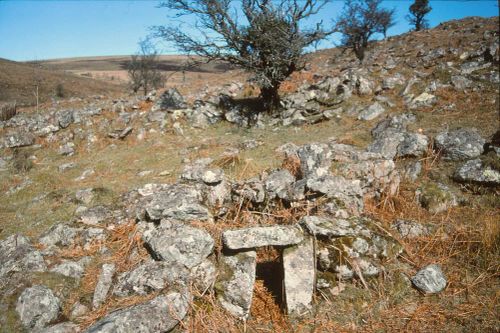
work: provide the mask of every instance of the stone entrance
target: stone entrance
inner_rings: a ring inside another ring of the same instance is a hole
[[[282,274],[282,278],[284,306],[288,314],[294,316],[299,316],[309,313],[312,307],[312,300],[315,287],[315,261],[314,238],[297,225],[283,226],[255,227],[236,230],[230,230],[223,233],[223,241],[225,249],[225,253],[221,259],[222,267],[217,287],[219,292],[218,297],[224,308],[237,317],[244,320],[248,317],[252,303],[253,289],[257,272],[257,261],[256,248],[267,246],[273,246],[282,248],[282,269],[275,273]]]

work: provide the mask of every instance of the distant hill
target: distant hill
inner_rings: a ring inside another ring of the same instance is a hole
[[[36,82],[39,82],[39,94],[40,102],[45,102],[57,96],[56,89],[59,84],[62,88],[63,97],[83,97],[92,95],[119,92],[123,90],[123,86],[109,83],[75,75],[64,71],[43,68],[43,66],[36,66],[32,64],[16,62],[4,59],[0,59],[0,102],[9,101],[15,101],[20,105],[33,105],[37,102],[34,94]]]

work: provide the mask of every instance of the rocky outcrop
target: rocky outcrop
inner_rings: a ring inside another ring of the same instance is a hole
[[[459,160],[475,158],[482,154],[484,150],[485,141],[478,133],[476,129],[470,128],[471,129],[465,128],[452,131],[449,131],[438,134],[435,139],[435,148],[442,153],[445,159],[454,160]]]
[[[39,329],[44,327],[56,320],[59,315],[61,308],[61,302],[48,287],[40,285],[35,286],[31,287],[24,290],[19,297],[16,306],[16,310],[23,325],[27,329]]]

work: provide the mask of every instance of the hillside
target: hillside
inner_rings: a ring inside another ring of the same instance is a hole
[[[61,84],[64,97],[87,97],[91,95],[111,94],[123,91],[123,87],[118,86],[95,80],[78,76],[61,71],[49,70],[33,66],[29,64],[0,59],[0,102],[12,102],[16,101],[20,105],[32,105],[36,104],[36,99],[34,94],[36,82],[39,82],[39,92],[40,102],[50,101],[51,98],[56,98],[56,87]]]
[[[500,264],[500,76],[499,19],[473,17],[444,23],[434,29],[408,33],[371,43],[363,65],[347,49],[335,48],[307,54],[307,66],[283,84],[281,91],[282,110],[272,114],[256,112],[251,101],[259,93],[242,70],[211,68],[173,76],[164,88],[147,96],[115,95],[106,91],[55,105],[45,104],[37,114],[27,107],[7,121],[0,121],[0,332],[101,332],[106,331],[193,332],[500,332]],[[76,73],[123,72],[121,57],[50,60],[44,66]],[[167,72],[173,72],[181,58],[165,58]]]

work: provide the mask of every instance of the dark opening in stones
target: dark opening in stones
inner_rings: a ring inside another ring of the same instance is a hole
[[[272,249],[267,251],[259,251],[257,254],[256,281],[262,280],[264,286],[271,295],[275,302],[283,312],[285,309],[285,302],[283,280],[284,282],[284,274],[281,250]],[[273,253],[278,253],[278,255],[269,256],[269,252]]]

